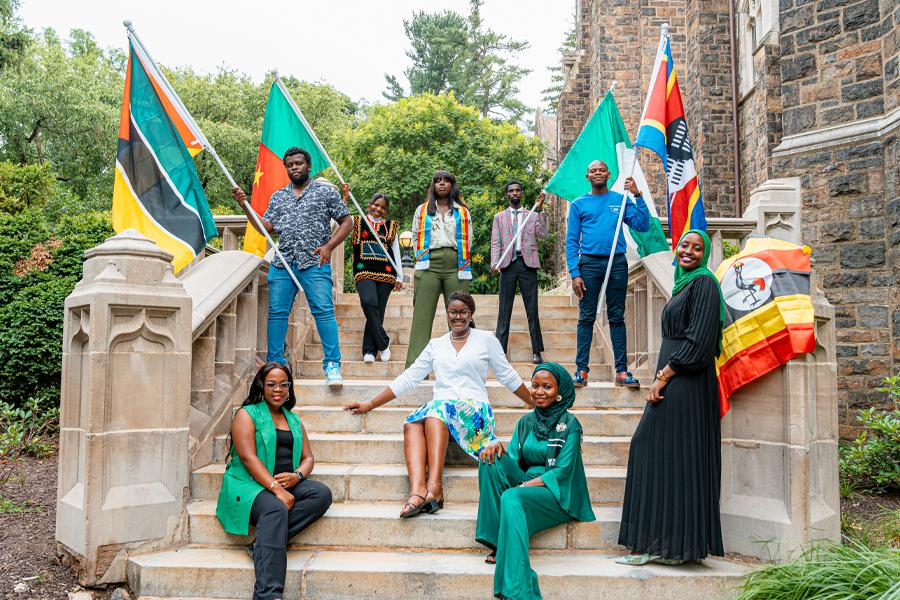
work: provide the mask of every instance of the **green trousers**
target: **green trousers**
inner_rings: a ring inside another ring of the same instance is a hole
[[[418,357],[432,337],[432,330],[438,299],[443,294],[445,307],[449,297],[454,291],[469,291],[469,280],[460,280],[458,275],[457,250],[450,248],[441,248],[430,251],[430,267],[426,270],[415,270],[414,276],[413,315],[410,333],[410,338],[405,366],[409,367]]]
[[[531,569],[529,557],[529,538],[539,532],[572,520],[562,509],[550,490],[545,487],[516,487],[519,483],[532,479],[522,471],[513,459],[505,454],[493,464],[480,463],[478,474],[480,496],[476,529],[476,541],[496,550],[496,562],[494,580],[494,596],[509,598],[513,600],[538,600],[542,598],[539,588],[537,574]]]

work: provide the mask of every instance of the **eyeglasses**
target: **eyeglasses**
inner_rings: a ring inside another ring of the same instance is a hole
[[[282,390],[288,390],[290,387],[290,383],[286,381],[284,382],[278,383],[270,381],[265,382],[265,387],[270,390],[275,390],[273,389],[279,388]]]
[[[452,318],[464,317],[468,317],[472,314],[470,310],[463,310],[459,311],[455,310],[448,310],[448,316]]]

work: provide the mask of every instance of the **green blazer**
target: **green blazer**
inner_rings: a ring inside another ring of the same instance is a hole
[[[248,534],[251,507],[256,497],[264,488],[254,480],[241,461],[234,446],[232,446],[217,504],[216,515],[226,532],[233,534],[244,535]],[[269,472],[273,472],[276,452],[277,436],[272,416],[265,401],[243,407],[254,422],[256,454]],[[297,469],[301,460],[303,433],[299,417],[292,412],[282,409],[293,436],[293,470]]]

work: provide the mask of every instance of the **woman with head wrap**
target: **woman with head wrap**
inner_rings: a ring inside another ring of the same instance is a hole
[[[709,237],[703,231],[691,230],[682,236],[676,249],[675,282],[671,299],[662,312],[662,338],[656,377],[648,392],[645,411],[631,441],[619,542],[634,553],[616,560],[624,564],[641,565],[650,562],[677,564],[704,559],[708,554],[723,555],[719,505],[721,461],[720,450],[720,415],[715,359],[720,352],[725,309],[722,293],[717,278],[707,267],[711,245]]]
[[[497,441],[481,451],[478,476],[480,493],[476,532],[476,540],[493,550],[485,562],[496,563],[494,582],[494,597],[516,600],[541,599],[536,572],[531,569],[528,556],[529,538],[538,532],[574,520],[587,522],[596,520],[590,502],[581,453],[582,428],[576,417],[568,411],[576,400],[572,378],[563,367],[555,363],[543,363],[534,369],[530,392],[536,408],[519,420],[507,448]]]

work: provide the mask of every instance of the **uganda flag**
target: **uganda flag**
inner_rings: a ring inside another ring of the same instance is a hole
[[[717,361],[721,414],[725,414],[730,407],[729,398],[736,389],[778,367],[801,353],[812,352],[815,346],[813,305],[810,293],[811,275],[810,248],[767,237],[750,237],[741,252],[723,262],[715,273],[720,282],[726,306],[726,320],[723,331],[722,351]]]
[[[706,231],[707,225],[697,171],[686,123],[684,110],[668,36],[666,35],[657,55],[645,106],[634,145],[647,148],[657,154],[662,161],[667,174],[669,228],[673,252],[678,241],[690,228]]]
[[[174,256],[173,268],[176,273],[193,260],[218,233],[192,158],[202,150],[201,135],[178,99],[170,95],[169,88],[146,55],[131,42],[126,72],[125,85],[120,121],[112,207],[112,225],[117,233],[129,228],[138,230]]]
[[[311,154],[310,179],[330,166],[314,135],[300,118],[286,89],[276,78],[271,87],[265,113],[251,198],[251,207],[262,217],[273,193],[289,184],[290,180],[283,163],[283,155],[288,148],[298,146]],[[266,238],[248,223],[244,238],[244,250],[263,257],[266,250]]]

